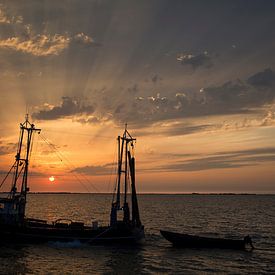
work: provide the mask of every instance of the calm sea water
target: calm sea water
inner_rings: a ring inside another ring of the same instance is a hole
[[[231,274],[275,274],[275,196],[261,195],[139,195],[139,202],[142,221],[145,226],[146,234],[146,243],[139,247],[111,247],[83,245],[77,242],[66,243],[51,243],[35,245],[6,245],[0,247],[0,274],[154,274],[158,273],[175,274],[206,274],[210,273]],[[27,213],[29,217],[40,218],[51,220],[68,217],[77,220],[82,220],[89,224],[94,219],[102,223],[108,224],[111,199],[111,195],[79,194],[30,194],[28,204]],[[174,248],[164,239],[159,235],[159,229],[166,229],[193,234],[206,234],[214,236],[236,237],[243,238],[247,233],[251,235],[256,248],[253,252],[246,251],[195,249],[180,249]]]

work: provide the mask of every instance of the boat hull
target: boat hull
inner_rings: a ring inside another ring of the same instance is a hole
[[[58,242],[67,242],[78,241],[83,243],[87,243],[91,245],[100,244],[110,244],[114,243],[127,244],[137,244],[141,242],[144,238],[144,228],[142,227],[122,226],[122,225],[115,227],[99,227],[95,229],[91,227],[84,227],[80,229],[74,228],[57,228],[52,225],[36,226],[32,225],[16,226],[10,226],[0,225],[0,241],[2,242],[29,243]]]
[[[167,240],[171,242],[175,247],[197,248],[212,248],[231,249],[235,249],[242,250],[246,248],[246,244],[245,240],[237,240],[229,239],[217,238],[213,238],[191,235],[178,233],[160,230],[161,235]]]

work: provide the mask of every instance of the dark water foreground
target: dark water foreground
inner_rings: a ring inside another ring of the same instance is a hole
[[[140,247],[90,246],[81,244],[77,241],[65,244],[56,242],[39,245],[21,245],[17,244],[0,246],[0,274],[154,274],[158,273],[179,274],[206,274],[216,272],[226,274],[275,274],[275,196],[259,195],[140,195],[139,200],[142,220],[146,230],[146,243]],[[111,195],[75,194],[30,194],[27,213],[29,217],[41,218],[52,220],[68,217],[90,223],[95,219],[102,223],[108,223]],[[175,249],[159,235],[159,228],[194,234],[205,234],[215,237],[234,237],[241,238],[247,234],[251,235],[256,248],[253,252],[246,251],[194,249]]]

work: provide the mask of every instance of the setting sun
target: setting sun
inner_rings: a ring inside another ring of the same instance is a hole
[[[50,176],[52,177],[49,177],[49,181],[52,182],[56,181],[55,180],[54,176]]]

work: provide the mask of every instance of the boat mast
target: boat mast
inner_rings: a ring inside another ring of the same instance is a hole
[[[24,131],[21,127],[21,123],[20,126],[20,132],[18,146],[17,152],[15,157],[15,161],[14,168],[15,168],[13,180],[12,186],[10,194],[11,197],[14,197],[17,191],[16,185],[17,183],[17,179],[18,179],[21,172],[21,170],[19,174],[19,166],[21,166],[22,165],[20,161],[21,152],[22,148],[23,139],[24,135]]]
[[[120,188],[121,182],[121,173],[123,172],[122,169],[123,152],[124,146],[124,139],[122,139],[119,135],[118,137],[118,177],[117,190],[116,207],[118,209],[120,209],[120,192],[121,186]]]
[[[130,151],[128,151],[128,156],[130,169],[131,181],[131,185],[132,191],[131,189],[132,197],[132,223],[137,226],[141,226],[138,203],[137,198],[135,183],[135,158],[132,156]],[[131,144],[132,146],[134,145],[132,144]]]
[[[125,177],[124,184],[125,182],[124,187],[124,207],[127,203],[127,193],[128,177],[128,167],[127,162],[128,152],[127,154],[128,150],[128,145],[129,139],[126,138],[127,132],[128,134],[127,129],[127,124],[125,124],[125,129],[123,137],[126,142],[125,147]]]
[[[127,124],[125,124],[125,128],[124,132],[122,136],[118,136],[117,141],[118,139],[118,171],[117,188],[116,201],[112,204],[111,217],[111,225],[116,224],[117,220],[117,211],[122,209],[124,214],[123,221],[127,223],[130,222],[130,214],[129,207],[127,199],[129,176],[130,175],[132,186],[132,207],[135,209],[132,209],[132,216],[136,221],[136,216],[139,220],[139,214],[135,214],[138,212],[135,187],[134,164],[134,159],[131,155],[130,150],[130,146],[134,147],[133,143],[137,140],[131,136],[127,129]],[[124,194],[123,205],[121,209],[121,174],[124,173]],[[141,223],[135,221],[136,225]]]
[[[124,206],[127,202],[127,196],[128,176],[128,146],[129,142],[134,140],[128,132],[127,129],[127,124],[125,124],[125,130],[122,137],[118,135],[117,141],[118,139],[118,174],[117,191],[116,202],[118,210],[120,207],[120,199],[121,193],[120,195],[121,189],[121,174],[124,173]],[[124,157],[124,170],[122,170],[123,164],[123,155]]]
[[[118,177],[117,192],[117,198],[116,200],[118,209],[120,206],[120,181],[121,167],[121,163],[120,159],[121,161],[120,152],[120,137],[119,135],[117,139],[118,143]]]
[[[23,171],[23,173],[21,187],[20,196],[25,198],[26,200],[26,195],[29,190],[28,185],[27,187],[28,177],[28,171],[31,148],[33,133],[37,131],[39,134],[41,130],[36,128],[35,129],[35,125],[30,123],[28,119],[28,115],[27,113],[24,123],[20,123],[20,133],[18,145],[17,153],[15,157],[15,162],[14,166],[15,170],[10,194],[11,198],[15,198],[17,191],[17,183],[19,178]],[[22,156],[22,150],[25,146],[25,154],[26,155]],[[25,144],[24,143],[25,140]]]

